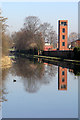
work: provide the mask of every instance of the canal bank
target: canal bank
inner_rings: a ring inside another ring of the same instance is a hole
[[[76,60],[66,59],[58,57],[54,57],[46,56],[34,55],[35,58],[39,58],[48,59],[48,61],[53,61],[54,60],[67,62],[73,63],[80,64],[80,60]]]
[[[10,56],[18,56],[22,57],[31,58],[40,58],[45,59],[49,61],[55,61],[53,60],[60,61],[64,61],[65,62],[79,64],[80,66],[80,60],[71,59],[63,57],[56,57],[43,55],[36,55],[32,54],[34,55],[30,54],[26,54],[25,52],[25,54],[21,52],[18,52],[14,51],[10,53]],[[49,52],[50,52],[50,51],[49,50]],[[14,58],[15,57],[13,57],[13,58]]]
[[[48,51],[41,51],[38,53],[37,49],[36,51],[32,50],[22,50],[10,51],[10,55],[16,56],[15,55],[19,56],[30,57],[47,59],[51,60],[55,60],[68,62],[79,63],[80,65],[80,49],[78,48],[73,49],[75,50],[62,50]]]
[[[1,68],[5,69],[11,67],[12,63],[12,61],[9,56],[3,56],[1,59]]]
[[[41,65],[43,63],[45,63],[47,66],[47,64],[52,65],[59,66],[63,68],[64,68],[64,67],[73,71],[74,71],[75,76],[76,75],[80,75],[80,61],[75,62],[71,62],[71,60],[69,61],[68,59],[68,63],[66,59],[65,61],[59,58],[58,59],[55,57],[49,57],[45,56],[44,58],[44,56],[32,55],[34,56],[30,55],[18,54],[15,56],[10,56],[11,58],[14,62],[14,63],[18,60],[19,63],[20,61],[20,59],[25,59],[26,62],[28,60],[33,61],[34,64],[37,63]]]

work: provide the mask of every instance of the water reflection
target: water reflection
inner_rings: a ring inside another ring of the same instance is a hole
[[[7,96],[8,92],[6,88],[7,74],[8,76],[10,68],[5,68],[7,69],[2,69],[2,91],[1,89],[2,93],[2,98],[1,102],[7,101],[6,94]]]
[[[25,90],[29,92],[29,93],[33,93],[38,91],[40,89],[41,85],[45,84],[49,84],[51,80],[50,78],[53,76],[55,76],[57,72],[57,67],[54,66],[54,68],[50,63],[49,65],[46,63],[43,64],[43,63],[39,58],[38,61],[34,59],[32,60],[33,59],[28,59],[20,58],[18,59],[17,57],[16,62],[17,63],[14,63],[12,68],[11,71],[12,74],[18,76],[22,77],[22,80],[24,84]]]
[[[67,90],[67,68],[59,67],[58,68],[58,90]]]
[[[8,93],[6,90],[6,82],[5,84],[6,80],[6,77],[8,73],[9,69],[8,68],[6,69],[0,68],[0,118],[2,118],[2,102],[7,101],[6,97],[6,93],[7,95]]]
[[[71,74],[75,71],[72,68],[74,65],[73,66],[68,63],[67,64],[55,61],[52,64],[50,61],[46,61],[39,59],[38,60],[32,59],[21,58],[17,58],[13,61],[15,61],[10,69],[3,70],[3,88],[6,88],[4,92],[4,94],[7,89],[8,91],[7,98],[5,99],[8,99],[8,102],[3,102],[3,116],[8,118],[12,117],[33,118],[46,118],[44,117],[51,118],[72,118],[77,118],[78,114],[78,104],[77,106],[78,100],[78,94],[77,96],[78,91],[77,86],[78,88],[78,83],[77,78],[75,81],[75,77],[74,74]],[[5,113],[6,111],[6,115]]]
[[[58,62],[52,62],[45,60],[39,59],[41,58],[35,59],[31,59],[21,58],[22,57],[14,59],[15,62],[13,64],[11,68],[6,69],[2,69],[2,78],[3,94],[7,94],[8,93],[3,91],[6,91],[5,83],[7,74],[10,72],[13,76],[17,76],[21,77],[23,83],[26,91],[30,93],[34,93],[38,91],[43,84],[49,84],[51,81],[52,80],[51,77],[56,75],[56,74],[58,70],[58,90],[67,90],[67,68],[66,68],[63,66],[72,67],[69,63],[67,64],[68,63]],[[69,72],[76,74],[79,74],[79,72],[73,73],[75,72],[75,68],[78,70],[80,68],[73,65],[74,67],[73,67],[74,69],[69,69]],[[14,82],[18,81],[14,78],[13,81]],[[6,101],[5,97],[2,98]],[[59,65],[58,68],[57,70],[57,65]]]

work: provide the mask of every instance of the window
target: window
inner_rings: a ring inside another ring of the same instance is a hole
[[[62,39],[65,39],[65,35],[62,35]]]
[[[62,26],[64,22],[61,22]]]
[[[64,71],[62,71],[62,75],[64,75]]]
[[[66,85],[61,85],[61,88],[66,88]]]
[[[65,23],[64,21],[64,26],[67,25],[66,21]]]
[[[65,46],[65,42],[62,42],[62,46]]]
[[[64,29],[63,27],[62,32],[65,33],[65,28]]]
[[[66,26],[68,24],[65,22],[61,22],[61,25]]]
[[[63,83],[65,81],[63,77],[62,80]]]

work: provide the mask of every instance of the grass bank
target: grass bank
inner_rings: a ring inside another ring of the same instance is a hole
[[[1,59],[1,68],[5,68],[4,69],[11,67],[12,63],[11,58],[10,60],[9,56],[3,56]]]
[[[40,58],[47,59],[51,61],[54,60],[67,62],[75,63],[80,64],[80,60],[74,60],[68,59],[64,59],[56,57],[44,56],[34,55],[34,58]]]
[[[48,56],[36,55],[26,54],[17,52],[13,51],[15,52],[11,52],[15,54],[12,55],[16,56],[15,55],[24,57],[29,58],[37,58],[48,59],[50,61],[55,61],[53,60],[60,61],[61,61],[73,63],[80,64],[80,60],[67,59],[58,57],[52,57]]]

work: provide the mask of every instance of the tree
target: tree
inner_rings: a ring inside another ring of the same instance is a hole
[[[42,34],[45,41],[46,42],[50,43],[50,44],[54,46],[52,47],[56,47],[57,39],[57,35],[53,28],[53,26],[52,26],[48,23],[44,23],[40,25],[39,29]]]
[[[31,33],[33,32],[27,31],[22,30],[18,32],[13,35],[12,35],[14,43],[15,46],[17,50],[27,50],[32,49],[43,50],[44,46],[44,41],[42,35],[39,33],[35,34]]]
[[[36,49],[40,51],[43,50],[44,50],[44,45],[46,41],[48,42],[55,47],[56,42],[57,44],[56,40],[57,36],[55,31],[53,29],[53,25],[52,27],[49,23],[45,23],[41,24],[40,21],[40,19],[38,17],[34,16],[29,16],[25,18],[25,22],[23,28],[20,28],[22,29],[18,32],[13,34],[13,37],[15,44],[17,50],[25,50],[34,49],[32,50]]]
[[[55,47],[57,42],[57,35],[53,28],[53,26],[49,25],[51,24],[46,22],[42,24],[40,24],[40,19],[38,17],[34,16],[28,16],[30,17],[26,17],[24,25],[25,30],[30,31],[35,34],[39,33],[40,32],[41,33],[44,40],[44,42],[48,42]]]
[[[78,39],[78,34],[75,32],[71,32],[73,33],[70,33],[69,37],[69,41],[70,43]]]
[[[37,46],[38,51],[39,50],[43,50],[44,48],[44,41],[43,37],[41,33],[37,33],[34,37],[34,40]]]
[[[35,34],[37,32],[38,32],[39,27],[40,23],[40,19],[38,17],[34,16],[29,16],[25,18],[24,29],[27,31],[29,31]]]
[[[27,50],[32,49],[35,50],[33,49],[42,50],[44,49],[44,40],[41,33],[39,31],[39,19],[37,17],[33,16],[28,16],[30,17],[26,17],[24,25],[24,29],[23,27],[19,32],[14,33],[12,36],[14,42],[17,50]]]
[[[8,52],[9,46],[9,40],[10,40],[9,36],[5,33],[6,31],[6,29],[8,26],[6,23],[7,18],[6,18],[2,16],[1,15],[1,11],[0,14],[0,29],[1,27],[0,32],[0,39],[1,37],[0,42],[2,46],[0,46],[0,47],[2,51],[2,55],[5,56],[3,55],[8,55],[8,54],[9,50]]]
[[[78,33],[78,39],[80,39],[80,33]]]

